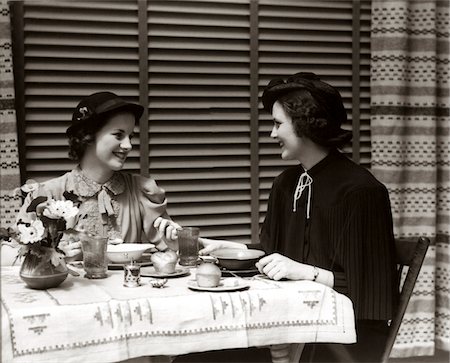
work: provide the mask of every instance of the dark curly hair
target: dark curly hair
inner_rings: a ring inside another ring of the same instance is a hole
[[[327,106],[326,100],[322,100],[318,95],[312,95],[311,92],[305,89],[298,89],[280,96],[278,100],[287,114],[291,117],[296,135],[300,137],[306,137],[320,145],[328,147],[343,147],[351,138],[351,134],[347,134],[336,137],[336,131],[335,123],[330,121],[335,115],[330,114],[331,110]]]
[[[82,158],[86,150],[87,146],[95,142],[95,135],[101,128],[105,124],[101,120],[97,119],[96,122],[86,123],[75,129],[68,135],[69,151],[69,159],[79,162]],[[103,120],[107,117],[102,117]]]

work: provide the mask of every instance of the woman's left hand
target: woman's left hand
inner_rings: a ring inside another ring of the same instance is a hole
[[[167,241],[174,241],[178,240],[177,229],[181,229],[181,226],[177,223],[171,220],[161,217],[157,217],[154,222],[153,225]]]
[[[274,253],[260,259],[256,264],[256,266],[260,272],[266,275],[273,280],[279,280],[283,278],[294,280],[311,280],[314,273],[313,266],[300,263],[278,253]]]

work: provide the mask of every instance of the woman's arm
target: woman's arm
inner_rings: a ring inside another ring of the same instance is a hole
[[[334,276],[331,271],[295,261],[283,255],[277,253],[273,253],[260,259],[256,264],[256,266],[260,272],[275,280],[279,280],[284,278],[292,280],[308,280],[320,283],[329,287],[333,287],[334,283]]]

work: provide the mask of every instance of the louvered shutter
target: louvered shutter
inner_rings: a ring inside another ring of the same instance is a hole
[[[148,129],[133,140],[134,147],[125,169],[151,176],[166,190],[169,202],[169,214],[182,225],[200,226],[203,236],[247,242],[258,240],[256,225],[264,219],[269,191],[275,176],[293,162],[282,162],[278,144],[269,138],[272,120],[259,103],[258,121],[251,107],[255,94],[251,86],[251,79],[259,78],[259,94],[271,78],[301,71],[313,71],[340,89],[350,115],[347,129],[352,127],[352,106],[359,108],[360,139],[356,145],[363,164],[368,166],[370,162],[369,94],[370,26],[370,1],[242,0],[130,1],[55,1],[49,2],[25,1],[23,8],[23,27],[14,29],[16,40],[23,31],[23,51],[19,50],[24,66],[18,73],[24,76],[17,79],[16,91],[24,102],[19,114],[24,136],[21,157],[23,178],[46,179],[63,174],[75,165],[67,158],[67,142],[64,133],[70,122],[72,110],[81,97],[96,91],[110,90],[133,102],[139,102],[148,107]],[[355,59],[352,55],[352,10],[355,3],[361,6],[361,55],[359,92],[352,83]],[[253,161],[251,152],[259,154],[259,162]],[[257,121],[258,136],[250,128]],[[258,34],[258,40],[250,39],[250,34]]]
[[[371,144],[370,121],[370,54],[371,50],[370,45],[371,15],[371,1],[365,0],[360,2],[361,7],[360,34],[360,47],[361,45],[360,58],[361,79],[360,86],[360,96],[359,100],[360,106],[360,164],[370,169],[371,161]]]
[[[246,242],[250,241],[250,176],[249,67],[249,1],[148,1],[149,96],[149,157],[150,173],[167,192],[169,203],[169,214],[182,225],[200,226],[203,236],[219,237]]]
[[[23,21],[24,61],[24,119],[25,153],[20,160],[26,164],[27,178],[43,180],[60,175],[73,168],[74,163],[68,159],[68,149],[65,131],[70,124],[73,109],[82,97],[94,92],[109,90],[133,102],[138,102],[139,94],[137,4],[132,2],[49,2],[27,1],[24,5]],[[139,171],[139,147],[135,147],[127,163],[127,167]]]

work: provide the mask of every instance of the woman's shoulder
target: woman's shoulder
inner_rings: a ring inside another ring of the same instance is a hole
[[[146,196],[151,198],[153,201],[157,201],[161,204],[165,198],[165,192],[163,188],[159,187],[154,179],[149,177],[141,176],[142,175],[126,172],[120,172],[126,183],[132,188],[141,192]]]

